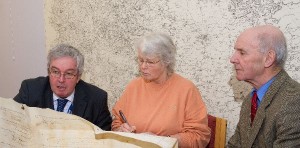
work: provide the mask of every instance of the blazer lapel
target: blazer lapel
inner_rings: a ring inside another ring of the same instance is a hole
[[[49,108],[54,110],[53,97],[53,93],[50,88],[46,90],[48,91],[45,92],[45,99],[44,97],[45,101],[45,105],[47,105],[44,107]]]
[[[266,110],[271,103],[274,97],[280,88],[284,80],[285,82],[286,76],[285,78],[286,73],[283,69],[282,71],[278,73],[274,81],[269,88],[264,97],[261,104],[258,109],[255,117],[253,122],[253,126],[251,129],[251,131],[249,137],[249,144],[252,146],[257,136],[266,116]]]
[[[241,120],[245,122],[243,124],[242,122],[242,127],[241,131],[244,131],[245,135],[244,134],[245,138],[243,139],[247,139],[247,141],[243,141],[242,144],[243,146],[244,144],[247,148],[247,145],[251,145],[249,147],[251,147],[252,142],[253,144],[253,140],[250,139],[253,139],[253,136],[251,132],[252,132],[251,121],[250,112],[249,112],[251,109],[251,98],[250,94],[244,99],[247,99],[243,101],[245,101],[245,111],[240,111],[244,113],[245,114],[241,114],[241,118],[244,118]]]
[[[261,128],[265,118],[266,114],[265,115],[265,110],[269,104],[262,103],[259,107],[255,116],[251,129],[249,137],[249,141],[250,147],[252,146],[255,140],[256,139],[260,129]],[[262,102],[264,102],[263,100]],[[250,116],[249,117],[250,119]]]
[[[77,87],[76,86],[75,93],[73,103],[74,107],[72,113],[79,116],[83,117],[84,113],[86,109],[87,103],[87,99],[86,95],[83,90]]]

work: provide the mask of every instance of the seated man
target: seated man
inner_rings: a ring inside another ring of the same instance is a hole
[[[58,111],[76,115],[81,117],[91,122],[104,130],[110,130],[112,121],[107,104],[107,92],[93,85],[87,83],[80,79],[83,72],[84,64],[84,57],[78,50],[71,46],[62,44],[53,48],[49,53],[47,58],[48,60],[48,76],[25,80],[22,83],[18,94],[14,98],[15,101],[25,104],[30,107],[49,108]]]
[[[253,86],[253,90],[245,99],[242,105],[240,113],[240,118],[234,134],[230,139],[228,145],[229,148],[254,147],[278,147],[282,148],[293,147],[300,147],[300,113],[300,84],[291,78],[284,69],[284,65],[287,55],[287,50],[286,41],[283,33],[277,27],[269,25],[263,25],[250,28],[241,33],[237,39],[234,47],[235,51],[230,60],[234,65],[236,72],[236,77],[238,80],[247,82]]]

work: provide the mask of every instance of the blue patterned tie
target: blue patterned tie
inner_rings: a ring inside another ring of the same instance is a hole
[[[62,112],[63,112],[65,106],[68,101],[67,99],[57,99],[58,103],[57,107],[57,111]]]

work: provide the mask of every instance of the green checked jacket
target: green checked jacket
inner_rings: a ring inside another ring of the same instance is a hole
[[[264,97],[257,111],[252,128],[250,125],[251,98],[250,94],[245,98],[241,108],[240,115],[240,119],[237,126],[236,130],[234,134],[230,139],[228,143],[227,147],[232,148],[249,148],[253,147],[258,148],[287,148],[300,147],[300,84],[292,79],[286,72],[285,70],[281,70],[276,76],[274,81],[269,88]]]

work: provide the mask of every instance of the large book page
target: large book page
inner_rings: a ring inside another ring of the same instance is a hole
[[[36,147],[97,147],[112,148],[116,147],[129,148],[150,147],[153,148],[158,147],[173,148],[179,147],[176,139],[168,137],[156,136],[144,134],[140,134],[105,131],[102,130],[88,121],[77,116],[54,111],[50,109],[44,109],[32,107],[28,107],[25,105],[20,104],[11,99],[0,98],[0,147],[23,147],[27,148]]]

